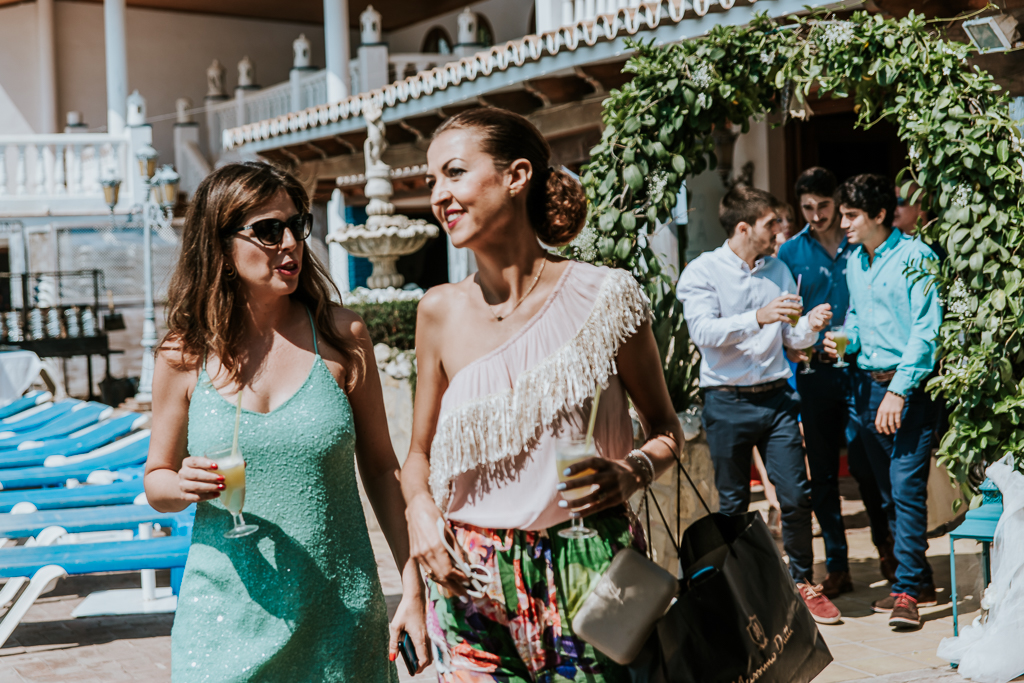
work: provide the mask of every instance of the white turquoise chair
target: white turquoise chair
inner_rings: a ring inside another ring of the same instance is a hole
[[[79,402],[57,418],[30,430],[18,432],[10,431],[0,431],[0,451],[17,449],[23,442],[43,442],[65,437],[91,426],[102,420],[109,418],[113,412],[113,408],[98,403],[88,402]],[[56,406],[61,404],[52,404]]]
[[[58,418],[68,413],[76,406],[85,404],[77,399],[65,399],[57,402],[43,402],[4,419],[0,419],[0,434],[7,436],[37,429]]]
[[[21,443],[15,451],[0,451],[0,469],[40,466],[53,456],[72,456],[88,454],[148,425],[150,417],[134,413],[108,419],[61,438],[45,441],[26,441]]]
[[[12,512],[17,506],[23,509],[30,507],[32,511],[130,504],[144,496],[144,483],[141,477],[107,484],[80,486],[73,488],[59,487],[40,489],[26,489],[7,491],[0,491],[0,513]]]
[[[52,394],[47,391],[31,391],[0,408],[0,420],[10,418],[32,408],[45,404],[50,403],[52,399]]]
[[[66,576],[123,571],[141,571],[143,579],[142,589],[97,592],[90,595],[72,613],[73,617],[115,614],[132,614],[173,612],[190,544],[194,509],[174,515],[160,517],[172,530],[172,536],[151,538],[153,527],[152,521],[139,524],[139,536],[134,540],[76,544],[27,545],[10,548],[0,548],[0,575],[16,581],[21,592],[0,623],[0,647],[4,644],[25,614],[39,596],[53,589],[58,579]],[[170,569],[172,587],[159,589],[154,586],[156,569]],[[53,537],[49,542],[59,541],[67,532],[63,527],[51,526],[39,532]],[[102,522],[82,522],[77,528],[88,529]]]
[[[73,456],[50,456],[43,466],[9,469],[0,469],[0,490],[25,489],[66,486],[68,480],[88,481],[91,475],[100,471],[114,472],[143,465],[148,455],[150,430],[142,430],[91,453]]]

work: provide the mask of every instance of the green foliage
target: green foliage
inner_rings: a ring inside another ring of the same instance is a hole
[[[922,188],[913,196],[938,217],[921,229],[924,237],[945,247],[951,257],[930,272],[949,307],[940,334],[940,373],[928,386],[950,403],[952,427],[943,442],[940,457],[958,481],[977,483],[977,467],[1011,453],[1024,465],[1024,308],[1021,304],[1024,166],[1018,131],[1009,117],[1006,99],[988,74],[967,64],[972,48],[950,41],[916,13],[897,21],[858,11],[847,21],[833,21],[823,14],[788,18],[785,29],[763,14],[746,27],[716,27],[704,38],[659,47],[639,42],[625,69],[635,77],[605,100],[603,140],[593,149],[582,180],[591,206],[588,249],[575,241],[568,250],[577,257],[631,270],[643,284],[654,305],[656,332],[677,410],[695,397],[696,357],[688,342],[680,304],[646,239],[657,223],[669,221],[677,188],[685,176],[716,167],[712,130],[729,122],[749,129],[749,121],[772,110],[803,117],[806,97],[816,87],[820,96],[854,97],[859,126],[869,127],[883,118],[893,123],[910,150],[910,163],[897,180],[908,192],[912,180]]]
[[[362,317],[367,326],[373,344],[383,343],[403,351],[413,350],[415,346],[416,311],[419,301],[395,301],[393,302],[352,304],[347,306]]]

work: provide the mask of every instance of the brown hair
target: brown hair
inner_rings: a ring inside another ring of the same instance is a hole
[[[227,229],[239,226],[245,217],[267,203],[281,190],[286,191],[299,213],[309,211],[309,200],[305,190],[292,175],[263,162],[246,162],[225,165],[209,174],[198,186],[185,220],[180,254],[168,288],[167,321],[169,331],[164,341],[180,346],[183,366],[191,367],[213,353],[233,379],[237,378],[242,339],[241,309],[237,304],[239,287],[238,278],[227,274],[233,233],[225,234]],[[338,330],[333,320],[331,294],[340,295],[325,269],[308,247],[303,249],[298,286],[291,296],[311,310],[319,335],[348,359],[361,358],[358,347]]]
[[[742,222],[752,225],[768,211],[775,211],[778,205],[778,200],[768,192],[740,183],[734,186],[721,200],[719,210],[720,221],[728,237],[732,237],[737,225]]]
[[[462,112],[446,120],[434,132],[433,139],[451,129],[472,129],[480,131],[482,150],[493,158],[496,169],[503,171],[518,159],[525,159],[532,165],[533,171],[527,194],[527,211],[531,227],[541,241],[550,246],[564,246],[573,240],[584,227],[587,211],[586,197],[580,183],[563,170],[550,168],[550,146],[536,127],[524,117],[506,110],[492,107],[483,107]]]

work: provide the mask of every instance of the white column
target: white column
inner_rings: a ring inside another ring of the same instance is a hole
[[[38,33],[40,93],[40,127],[38,133],[58,133],[56,72],[55,61],[54,0],[37,0],[37,29]]]
[[[534,0],[536,27],[536,33],[539,35],[549,31],[555,30],[562,25],[562,21],[561,0]]]
[[[115,134],[123,133],[125,127],[126,107],[128,86],[125,20],[125,0],[104,0],[104,17],[107,101],[107,122],[108,132]]]
[[[336,102],[347,97],[350,91],[348,83],[349,73],[349,35],[348,0],[324,0],[324,20],[325,54],[327,77],[327,98],[329,102]]]
[[[328,242],[329,266],[331,277],[343,296],[349,292],[349,272],[348,268],[349,254],[339,243],[333,242]],[[327,206],[328,235],[339,233],[345,229],[344,211],[345,211],[344,197],[340,189],[336,188],[332,191],[332,196]]]

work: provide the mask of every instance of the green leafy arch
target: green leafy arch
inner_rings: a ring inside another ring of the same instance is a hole
[[[786,27],[763,15],[744,27],[716,27],[704,38],[659,47],[640,43],[625,69],[635,77],[606,100],[603,111],[605,130],[582,177],[592,211],[587,228],[567,250],[577,258],[633,270],[646,289],[655,311],[655,331],[677,410],[685,408],[696,396],[696,366],[672,283],[645,239],[657,224],[669,221],[681,180],[716,165],[712,131],[730,121],[747,131],[750,120],[772,111],[801,116],[809,92],[854,98],[859,126],[867,127],[884,118],[893,123],[910,151],[909,165],[899,175],[905,194],[917,182],[915,197],[937,217],[920,230],[926,240],[944,246],[950,258],[931,269],[947,308],[940,334],[940,373],[929,386],[951,406],[951,427],[942,444],[941,457],[958,481],[976,483],[980,465],[1013,452],[1019,468],[1024,462],[1024,308],[1021,304],[1024,166],[1019,133],[1009,115],[1007,100],[989,74],[969,66],[970,46],[949,41],[920,14],[894,21],[860,11],[844,22],[822,15],[789,18]]]

